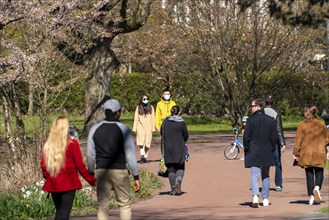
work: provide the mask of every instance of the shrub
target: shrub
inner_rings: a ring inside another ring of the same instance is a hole
[[[51,216],[55,211],[52,201],[45,192],[41,190],[41,186],[35,185],[37,186],[24,186],[18,191],[8,192],[4,192],[0,193],[0,199],[2,206],[0,206],[0,211],[2,214],[2,219],[27,219],[31,218],[36,219],[42,219],[47,216]]]
[[[2,220],[21,219],[44,219],[53,216],[55,213],[54,205],[50,195],[42,190],[42,187],[45,181],[41,180],[34,185],[25,185],[19,189],[12,191],[0,191],[0,211]],[[71,215],[79,215],[95,213],[96,211],[96,198],[95,191],[92,187],[86,186],[81,189],[76,191],[75,199],[73,205]],[[131,189],[132,193],[130,198],[133,203],[141,199],[146,199],[152,197],[155,190],[162,186],[157,176],[146,170],[140,170],[141,184],[141,190],[137,193],[133,193],[133,181],[131,178]],[[114,195],[110,199],[110,209],[117,207]]]

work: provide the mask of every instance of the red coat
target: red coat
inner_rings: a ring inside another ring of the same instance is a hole
[[[50,177],[50,174],[47,172],[44,157],[42,154],[41,166],[45,180],[45,183],[42,190],[49,192],[60,192],[78,189],[82,189],[82,185],[78,173],[79,172],[84,179],[91,185],[94,186],[96,181],[93,175],[89,174],[89,173],[82,159],[82,156],[79,144],[76,140],[72,140],[69,144],[66,150],[66,155],[65,166],[60,172],[58,176],[54,178]]]

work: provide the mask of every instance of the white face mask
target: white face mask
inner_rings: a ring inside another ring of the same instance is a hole
[[[148,104],[149,102],[149,100],[144,100],[142,101],[144,104]]]
[[[164,99],[167,100],[171,99],[170,98],[170,95],[164,95]]]

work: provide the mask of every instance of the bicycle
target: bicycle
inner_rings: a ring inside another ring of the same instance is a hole
[[[240,148],[244,149],[244,147],[242,143],[239,139],[238,135],[239,135],[238,129],[236,128],[234,128],[233,131],[235,136],[234,141],[234,142],[230,144],[230,145],[225,148],[224,153],[225,158],[229,159],[227,160],[232,160],[236,158],[240,152]]]

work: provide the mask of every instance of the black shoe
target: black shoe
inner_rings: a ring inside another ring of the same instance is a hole
[[[140,163],[141,164],[143,164],[145,161],[144,156],[141,156]]]
[[[148,163],[149,162],[144,156],[144,163]]]

